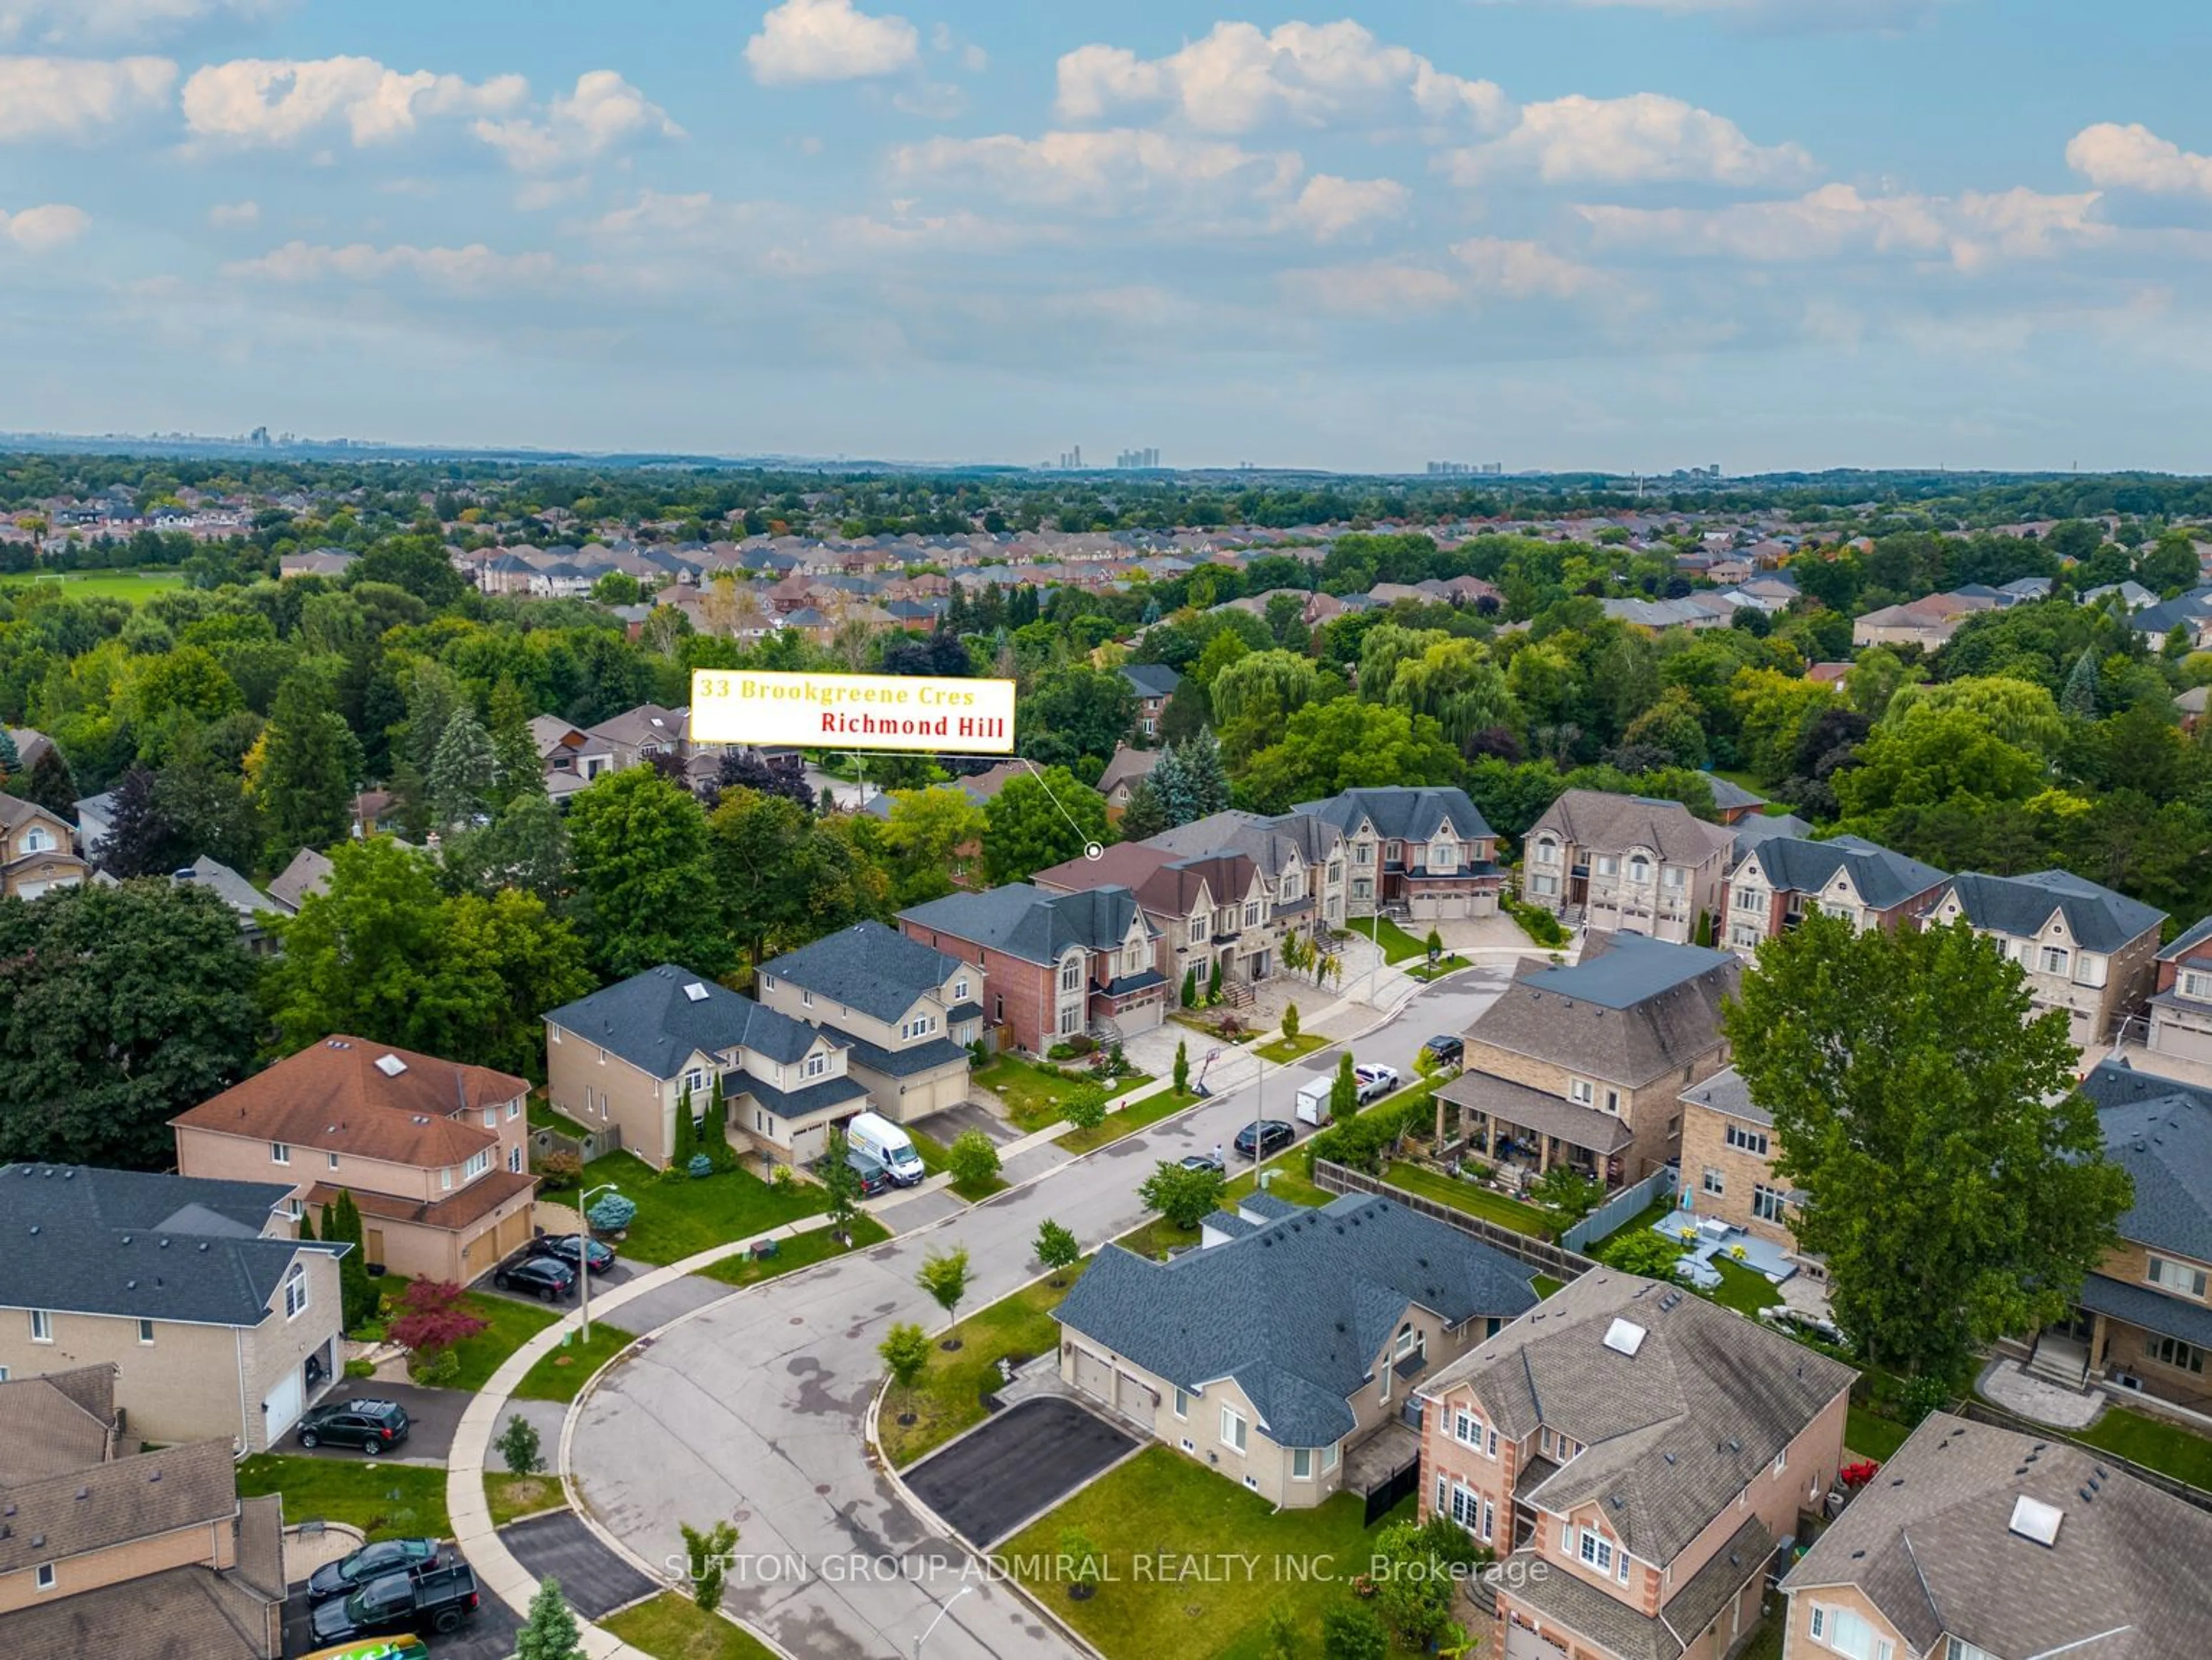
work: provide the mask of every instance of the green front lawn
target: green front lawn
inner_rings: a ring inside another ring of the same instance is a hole
[[[1190,1091],[1179,1091],[1170,1088],[1109,1113],[1097,1128],[1071,1129],[1055,1139],[1057,1145],[1078,1154],[1091,1151],[1194,1105],[1200,1098]]]
[[[1850,1453],[1880,1462],[1887,1462],[1911,1434],[1909,1427],[1897,1421],[1854,1404],[1848,1407],[1844,1445]]]
[[[1428,952],[1425,935],[1417,937],[1388,917],[1353,919],[1346,924],[1348,931],[1380,946],[1387,963],[1394,964],[1413,958],[1425,959]]]
[[[359,1527],[369,1540],[401,1536],[449,1537],[452,1529],[446,1505],[447,1471],[354,1457],[313,1457],[261,1453],[249,1456],[237,1466],[238,1491],[242,1498],[281,1492],[288,1525],[316,1518]]]
[[[757,1258],[749,1253],[722,1258],[696,1272],[738,1288],[751,1285],[880,1243],[890,1237],[888,1229],[865,1214],[857,1218],[852,1231],[854,1243],[848,1247],[836,1242],[830,1227],[813,1229],[777,1242],[778,1250],[775,1257]]]
[[[485,1478],[486,1496],[495,1528],[503,1527],[524,1517],[566,1506],[566,1495],[559,1478],[550,1474],[525,1475],[505,1473],[487,1473]]]
[[[1383,1178],[1390,1186],[1433,1200],[1453,1208],[1523,1234],[1540,1237],[1548,1237],[1553,1219],[1549,1212],[1426,1168],[1400,1163],[1389,1165]]]
[[[1035,1133],[1062,1121],[1061,1103],[1089,1079],[1060,1078],[1016,1055],[1001,1055],[972,1075],[975,1084],[999,1096],[1007,1107],[1009,1118],[1026,1133]],[[1141,1087],[1152,1080],[1148,1074],[1133,1073],[1121,1079],[1096,1080],[1115,1095]]]
[[[486,1329],[455,1346],[461,1368],[447,1386],[472,1392],[482,1389],[505,1360],[532,1338],[560,1318],[562,1306],[518,1302],[507,1297],[471,1292],[463,1300],[467,1311],[489,1322]]]
[[[798,1180],[781,1188],[740,1170],[696,1180],[684,1177],[667,1181],[634,1155],[618,1152],[602,1157],[584,1167],[582,1190],[613,1181],[640,1208],[617,1249],[633,1261],[659,1265],[672,1262],[823,1211],[827,1199],[817,1183]]]
[[[1293,1147],[1261,1167],[1270,1174],[1266,1190],[1273,1195],[1292,1203],[1311,1207],[1325,1206],[1337,1196],[1320,1189],[1305,1174],[1301,1150]],[[1255,1178],[1247,1164],[1243,1173],[1228,1183],[1224,1198],[1231,1203],[1254,1191]],[[1231,1170],[1237,1170],[1239,1161],[1233,1152],[1230,1156]]]
[[[582,1342],[572,1330],[567,1341],[534,1363],[514,1392],[516,1398],[572,1402],[587,1380],[634,1341],[634,1333],[594,1318],[588,1343]]]
[[[1319,1034],[1302,1031],[1297,1037],[1285,1037],[1258,1046],[1255,1052],[1266,1060],[1279,1064],[1288,1064],[1326,1045],[1331,1040]]]
[[[2108,1407],[2094,1424],[2075,1434],[2075,1438],[2203,1489],[2212,1490],[2212,1440],[2175,1425],[2115,1404]]]
[[[1026,1586],[1106,1655],[1161,1660],[1257,1660],[1267,1651],[1265,1623],[1271,1603],[1287,1603],[1305,1639],[1303,1652],[1316,1652],[1323,1611],[1352,1600],[1349,1581],[1365,1567],[1372,1535],[1364,1525],[1364,1500],[1342,1493],[1319,1507],[1279,1511],[1231,1479],[1164,1446],[1154,1445],[1119,1467],[1000,1548],[995,1554]],[[1094,1550],[1104,1580],[1089,1600],[1076,1602],[1053,1564],[1066,1529],[1079,1531]],[[1256,1562],[1249,1576],[1237,1569],[1209,1581],[1194,1577],[1162,1583],[1183,1559],[1219,1564],[1234,1554]]]
[[[1087,1258],[1059,1275],[1061,1285],[1043,1279],[967,1316],[937,1341],[923,1375],[911,1389],[893,1384],[885,1395],[878,1422],[878,1436],[885,1456],[894,1467],[904,1467],[987,1416],[981,1396],[1000,1383],[996,1363],[1003,1356],[1024,1359],[1057,1350],[1060,1329],[1049,1315],[1087,1268]],[[948,1353],[940,1345],[948,1337],[960,1340],[959,1349]],[[902,1425],[900,1417],[911,1414],[916,1421]]]
[[[602,1627],[629,1645],[661,1660],[775,1660],[775,1653],[730,1620],[701,1611],[687,1595],[670,1590],[599,1622]]]

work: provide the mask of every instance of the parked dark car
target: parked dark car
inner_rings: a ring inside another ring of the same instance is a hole
[[[538,1297],[549,1303],[576,1295],[579,1277],[575,1267],[556,1256],[530,1255],[526,1253],[501,1263],[494,1272],[493,1283],[496,1288]]]
[[[1295,1128],[1286,1121],[1269,1119],[1255,1121],[1238,1131],[1234,1142],[1236,1152],[1249,1158],[1263,1158],[1292,1145],[1296,1138]]]
[[[1179,1161],[1182,1168],[1191,1171],[1200,1171],[1218,1174],[1224,1173],[1223,1163],[1209,1154],[1194,1154],[1186,1156]]]
[[[436,1560],[440,1552],[439,1541],[428,1538],[403,1538],[381,1541],[367,1545],[337,1561],[325,1563],[313,1572],[307,1588],[311,1599],[317,1602],[352,1591],[364,1583],[394,1572],[402,1572]]]
[[[303,1414],[295,1428],[297,1444],[310,1450],[320,1444],[357,1447],[370,1458],[396,1449],[408,1436],[411,1423],[404,1408],[392,1402],[372,1398],[356,1398],[316,1406]]]
[[[312,1639],[320,1644],[332,1644],[398,1632],[427,1629],[442,1634],[454,1632],[473,1617],[480,1601],[476,1575],[465,1562],[440,1562],[380,1577],[340,1597],[314,1606],[310,1617]]]
[[[604,1276],[617,1261],[617,1252],[611,1245],[574,1233],[536,1237],[525,1248],[525,1256],[550,1257],[576,1268],[580,1255],[587,1253],[591,1274]]]
[[[888,1191],[893,1184],[890,1174],[884,1164],[871,1155],[858,1149],[850,1149],[847,1154],[847,1162],[859,1177],[862,1197],[872,1197]]]
[[[1447,1034],[1432,1036],[1423,1045],[1422,1053],[1440,1065],[1456,1066],[1463,1064],[1464,1042],[1460,1037]]]

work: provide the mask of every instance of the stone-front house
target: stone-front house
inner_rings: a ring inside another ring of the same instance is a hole
[[[1765,940],[1795,927],[1804,915],[1815,910],[1848,921],[1856,931],[1915,922],[1933,906],[1949,879],[1948,873],[1858,837],[1845,836],[1823,842],[1782,836],[1760,842],[1744,853],[1730,873],[1724,890],[1725,921],[1719,937],[1730,948],[1748,957]]]
[[[1079,857],[1036,873],[1032,882],[1047,891],[1069,893],[1117,885],[1130,889],[1158,937],[1158,964],[1175,991],[1193,970],[1202,984],[1218,963],[1228,985],[1256,982],[1276,973],[1285,930],[1277,916],[1276,894],[1249,857],[1230,850],[1187,857],[1145,843],[1122,843],[1106,848],[1097,860]]]
[[[2136,1070],[2110,1060],[2089,1071],[2080,1087],[2099,1111],[2106,1158],[2127,1171],[2133,1183],[2133,1205],[2117,1224],[2118,1243],[2082,1285],[2072,1317],[2038,1335],[2030,1364],[2035,1372],[2075,1389],[2095,1378],[2113,1390],[2136,1389],[2202,1413],[2212,1408],[2212,1090]]]
[[[1718,1305],[1670,1286],[1599,1268],[1576,1280],[1422,1386],[1421,1517],[1449,1516],[1500,1558],[1490,1653],[1520,1660],[1723,1660],[1759,1620],[1765,1580],[1781,1540],[1796,1535],[1799,1511],[1816,1508],[1839,1469],[1852,1370]]]
[[[1622,934],[1591,937],[1578,964],[1565,968],[1524,958],[1510,988],[1465,1031],[1463,1071],[1437,1092],[1438,1104],[1459,1106],[1467,1143],[1482,1158],[1540,1172],[1563,1161],[1613,1187],[1640,1179],[1680,1152],[1680,1091],[1727,1064],[1729,1047],[1720,1027],[1720,1005],[1741,981],[1741,965],[1729,953]]]
[[[982,1033],[984,978],[981,970],[872,921],[845,928],[760,966],[757,989],[761,1002],[773,1011],[819,1028],[846,1046],[848,1071],[866,1091],[878,1114],[900,1123],[964,1103],[970,1082],[970,1046]]]
[[[536,1179],[527,1170],[526,1079],[341,1034],[323,1039],[173,1119],[179,1171],[188,1177],[289,1183],[293,1211],[322,1219],[342,1189],[351,1193],[362,1218],[365,1260],[408,1277],[467,1283],[483,1274],[532,1237]]]
[[[1735,841],[1728,830],[1697,819],[1679,802],[1578,789],[1567,791],[1540,817],[1523,839],[1522,899],[1557,914],[1575,913],[1594,931],[1639,933],[1676,943],[1692,943],[1698,937],[1699,918],[1718,911],[1721,888]]]
[[[1401,1471],[1419,1456],[1415,1389],[1425,1374],[1458,1358],[1536,1303],[1530,1269],[1460,1231],[1378,1196],[1346,1195],[1317,1209],[1260,1195],[1207,1219],[1205,1247],[1161,1263],[1109,1245],[1059,1306],[1061,1377],[1076,1389],[1280,1507],[1318,1505],[1340,1489],[1364,1492]]]
[[[2158,953],[2154,986],[2150,1002],[2146,1044],[2154,1055],[2212,1066],[2212,918],[2207,918],[2186,931]]]
[[[283,1497],[275,1493],[240,1499],[231,1443],[216,1438],[140,1451],[140,1429],[117,1402],[115,1367],[97,1364],[33,1377],[0,1378],[0,1654],[25,1660],[273,1660],[283,1652]]]
[[[1342,830],[1324,818],[1297,812],[1271,817],[1231,810],[1203,818],[1150,838],[1148,845],[1188,857],[1226,851],[1249,857],[1273,891],[1273,916],[1284,933],[1341,927],[1347,915],[1348,856]]]
[[[161,1443],[214,1439],[244,1453],[272,1448],[341,1367],[339,1259],[351,1246],[297,1241],[286,1184],[199,1179],[82,1166],[19,1164],[0,1166],[0,1216],[8,1219],[9,1244],[0,1254],[0,1377],[21,1377],[104,1364],[116,1368],[115,1395],[134,1437]]]
[[[899,913],[906,934],[982,970],[987,1021],[998,1032],[1000,1045],[1036,1054],[1087,1033],[1110,1041],[1119,1034],[1154,1028],[1163,1023],[1170,987],[1158,965],[1158,933],[1127,887],[1111,886],[1073,893],[1054,893],[1031,884],[1014,884],[974,894],[955,894]]]
[[[90,866],[74,849],[74,834],[67,822],[48,809],[21,798],[0,794],[0,897],[34,898],[51,889],[76,885],[88,878]]]
[[[1318,818],[1334,826],[1343,836],[1348,868],[1347,916],[1395,912],[1416,922],[1494,915],[1505,876],[1496,862],[1496,834],[1462,789],[1419,787],[1349,789],[1327,800],[1297,805],[1292,814]]]
[[[1781,1581],[1787,1601],[1784,1660],[1996,1660],[1996,1657],[2080,1657],[2080,1660],[2166,1660],[2204,1653],[2212,1627],[2212,1584],[2191,1566],[2212,1555],[2212,1517],[2117,1469],[2091,1450],[1937,1414],[1929,1416]]]
[[[666,1168],[676,1144],[676,1114],[688,1090],[695,1126],[775,1164],[808,1163],[825,1151],[827,1130],[869,1106],[867,1090],[848,1069],[851,1044],[821,1029],[757,1004],[680,966],[661,964],[546,1014],[549,1098],[555,1108],[592,1129],[613,1133],[620,1146],[657,1167]],[[715,1079],[720,1078],[725,1096],[725,1125],[707,1122]]]
[[[2069,1017],[2070,1037],[2077,1048],[2090,1049],[2111,1037],[2122,1021],[2142,1007],[2155,979],[2160,931],[2166,914],[2063,870],[2049,870],[2016,878],[1964,872],[1953,879],[1928,914],[1931,925],[1946,925],[1963,916],[1977,932],[1994,939],[2024,970],[2036,1012],[2062,1009]]]

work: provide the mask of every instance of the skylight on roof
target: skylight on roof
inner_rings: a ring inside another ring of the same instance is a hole
[[[2017,1497],[2008,1525],[2010,1532],[2047,1548],[2054,1546],[2064,1514],[2059,1508],[2024,1494]]]
[[[684,994],[689,1000],[695,1002],[705,1000],[709,997],[707,987],[702,982],[694,982],[687,984],[683,988]]]
[[[1645,1328],[1626,1319],[1616,1317],[1611,1323],[1603,1340],[1604,1347],[1632,1358],[1637,1354],[1646,1335]]]
[[[388,1077],[397,1077],[407,1070],[405,1063],[394,1054],[387,1053],[378,1058],[374,1063],[378,1070]]]

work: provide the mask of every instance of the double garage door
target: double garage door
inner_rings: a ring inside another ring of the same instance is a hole
[[[1564,1643],[1555,1642],[1521,1626],[1508,1622],[1505,1660],[1566,1660],[1567,1650]]]
[[[1079,1391],[1139,1422],[1149,1425],[1153,1421],[1158,1403],[1150,1387],[1138,1377],[1116,1369],[1107,1359],[1078,1345],[1074,1349],[1074,1382]]]

